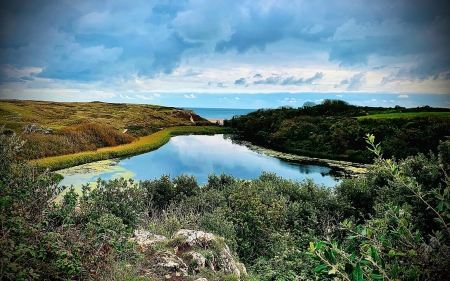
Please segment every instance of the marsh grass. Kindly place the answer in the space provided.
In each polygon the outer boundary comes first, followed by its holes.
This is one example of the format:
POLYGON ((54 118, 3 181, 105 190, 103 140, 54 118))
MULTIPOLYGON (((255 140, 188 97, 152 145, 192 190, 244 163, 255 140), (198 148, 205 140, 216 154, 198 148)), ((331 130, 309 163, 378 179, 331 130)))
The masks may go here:
POLYGON ((125 134, 111 126, 94 123, 85 123, 80 125, 68 126, 52 134, 36 133, 23 133, 22 137, 26 142, 24 146, 24 152, 29 159, 33 159, 63 155, 77 153, 87 151, 94 151, 99 148, 126 144, 130 143, 136 139, 131 135, 125 132, 125 134))
POLYGON ((57 170, 92 162, 107 159, 131 156, 155 150, 168 142, 172 136, 194 134, 200 134, 205 135, 223 133, 228 133, 230 129, 228 128, 213 126, 178 126, 164 129, 160 131, 150 135, 142 137, 132 143, 111 147, 106 147, 98 149, 95 151, 82 152, 68 155, 64 155, 39 159, 34 161, 37 164, 45 168, 49 168, 51 170, 57 170))

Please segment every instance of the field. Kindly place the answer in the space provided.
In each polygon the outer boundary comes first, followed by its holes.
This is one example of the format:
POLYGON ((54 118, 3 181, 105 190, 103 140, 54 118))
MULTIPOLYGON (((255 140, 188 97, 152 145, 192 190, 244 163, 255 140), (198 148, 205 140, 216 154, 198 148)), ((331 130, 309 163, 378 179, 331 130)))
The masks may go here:
POLYGON ((21 132, 23 127, 28 124, 35 124, 43 127, 47 129, 58 130, 65 127, 87 123, 94 123, 112 126, 118 130, 128 129, 139 135, 145 135, 159 130, 164 127, 186 125, 193 125, 192 119, 198 126, 198 123, 210 123, 205 119, 200 117, 192 112, 178 108, 144 104, 109 103, 99 102, 56 102, 21 100, 0 100, 0 125, 5 125, 6 129, 11 129, 17 133, 21 132))
POLYGON ((364 116, 360 116, 356 118, 360 120, 365 119, 383 119, 404 118, 410 118, 428 116, 449 117, 450 117, 450 112, 408 112, 404 113, 392 113, 376 114, 364 116))

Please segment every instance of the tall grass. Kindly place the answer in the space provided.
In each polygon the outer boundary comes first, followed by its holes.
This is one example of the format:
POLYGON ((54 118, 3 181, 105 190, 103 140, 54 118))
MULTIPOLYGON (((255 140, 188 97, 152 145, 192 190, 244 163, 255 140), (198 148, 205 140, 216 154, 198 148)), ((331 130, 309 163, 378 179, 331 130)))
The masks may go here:
POLYGON ((136 139, 129 134, 124 134, 113 127, 108 125, 92 123, 85 123, 82 124, 66 127, 52 134, 32 133, 26 133, 22 134, 22 138, 27 141, 24 147, 25 152, 30 159, 34 159, 76 153, 87 151, 94 151, 100 148, 125 144, 130 143, 136 139))
POLYGON ((56 170, 92 162, 102 160, 114 158, 131 156, 155 150, 168 142, 172 136, 192 134, 209 134, 226 133, 231 132, 229 128, 213 126, 180 126, 167 128, 150 135, 140 138, 132 143, 111 147, 100 148, 95 151, 91 151, 81 152, 73 154, 42 158, 34 161, 39 165, 52 170, 56 170))

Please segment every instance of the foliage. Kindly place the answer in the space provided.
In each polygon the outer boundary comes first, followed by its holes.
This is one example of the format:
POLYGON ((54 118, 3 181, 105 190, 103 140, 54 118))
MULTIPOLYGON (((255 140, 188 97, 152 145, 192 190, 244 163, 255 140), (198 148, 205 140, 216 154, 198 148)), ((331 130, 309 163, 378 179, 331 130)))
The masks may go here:
POLYGON ((363 137, 366 132, 373 132, 383 143, 385 157, 405 158, 420 153, 428 153, 431 149, 435 152, 440 140, 450 134, 450 119, 444 116, 449 113, 447 109, 433 108, 392 109, 354 106, 338 100, 325 100, 320 105, 296 108, 261 109, 246 115, 234 117, 230 120, 225 120, 225 125, 232 127, 235 131, 235 138, 241 138, 256 144, 280 151, 313 157, 368 163, 372 163, 372 155, 365 149, 363 137), (405 114, 399 112, 407 112, 417 117, 401 118, 390 118, 376 119, 372 118, 360 119, 354 118, 361 115, 370 116, 374 113, 386 113, 405 114), (437 114, 421 114, 432 111, 437 114))
MULTIPOLYGON (((247 280, 254 280, 441 280, 450 274, 449 189, 450 141, 440 142, 434 152, 412 156, 400 160, 384 158, 372 135, 367 136, 368 145, 376 157, 374 164, 367 174, 358 178, 344 180, 332 189, 316 184, 311 180, 296 182, 263 172, 259 178, 248 180, 237 179, 230 175, 209 175, 207 184, 199 186, 193 176, 182 175, 172 178, 167 174, 158 179, 137 182, 120 179, 109 181, 98 180, 95 188, 85 185, 80 196, 70 186, 59 204, 53 201, 64 189, 56 185, 60 178, 55 174, 29 164, 19 152, 24 142, 13 133, 0 135, 0 221, 0 280, 23 280, 38 279, 61 280, 100 279, 111 280, 146 280, 139 276, 151 262, 135 245, 128 241, 134 229, 141 228, 169 237, 182 228, 203 230, 221 236, 251 273, 247 280)), ((219 280, 228 277, 207 270, 196 276, 219 280)), ((187 132, 189 126, 152 136, 157 140, 165 134, 187 132)))
MULTIPOLYGON (((345 239, 338 239, 327 236, 326 241, 311 242, 309 249, 311 256, 321 262, 315 269, 316 274, 320 274, 327 270, 327 275, 349 280, 442 280, 450 273, 449 269, 450 247, 449 241, 450 235, 450 179, 447 175, 448 170, 442 170, 442 182, 431 188, 420 183, 411 171, 411 163, 398 163, 390 159, 385 160, 381 155, 381 148, 379 144, 375 144, 373 135, 367 135, 367 142, 370 146, 370 150, 377 155, 379 167, 390 174, 389 186, 393 189, 402 189, 408 192, 410 197, 417 199, 400 201, 396 199, 377 204, 374 216, 363 223, 355 226, 350 220, 345 220, 342 224, 342 230, 346 231, 345 239), (427 225, 419 225, 426 216, 426 212, 431 213, 438 225, 433 225, 433 219, 426 220, 427 225), (413 212, 415 205, 426 205, 422 213, 413 212)), ((441 151, 448 147, 448 142, 441 145, 441 151)), ((432 157, 430 161, 437 159, 432 157)), ((441 169, 445 166, 441 163, 441 169)))

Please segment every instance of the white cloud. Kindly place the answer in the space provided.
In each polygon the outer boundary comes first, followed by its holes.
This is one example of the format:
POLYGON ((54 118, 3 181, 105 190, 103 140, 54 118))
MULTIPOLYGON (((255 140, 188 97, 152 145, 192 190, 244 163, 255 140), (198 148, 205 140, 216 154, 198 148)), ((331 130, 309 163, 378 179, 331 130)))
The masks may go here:
POLYGON ((235 97, 236 100, 239 100, 239 97, 235 97))
POLYGON ((135 95, 136 97, 141 99, 148 100, 152 100, 155 98, 151 97, 147 97, 143 95, 135 95))
POLYGON ((190 95, 184 95, 185 98, 196 98, 196 96, 195 95, 191 93, 190 95))
POLYGON ((339 97, 343 97, 343 95, 341 94, 339 94, 335 96, 339 97))
POLYGON ((373 102, 374 102, 378 101, 375 99, 370 100, 373 102))
POLYGON ((154 93, 154 97, 161 97, 161 95, 157 93, 154 93))
POLYGON ((396 98, 409 98, 409 96, 405 94, 401 95, 400 95, 396 98))

